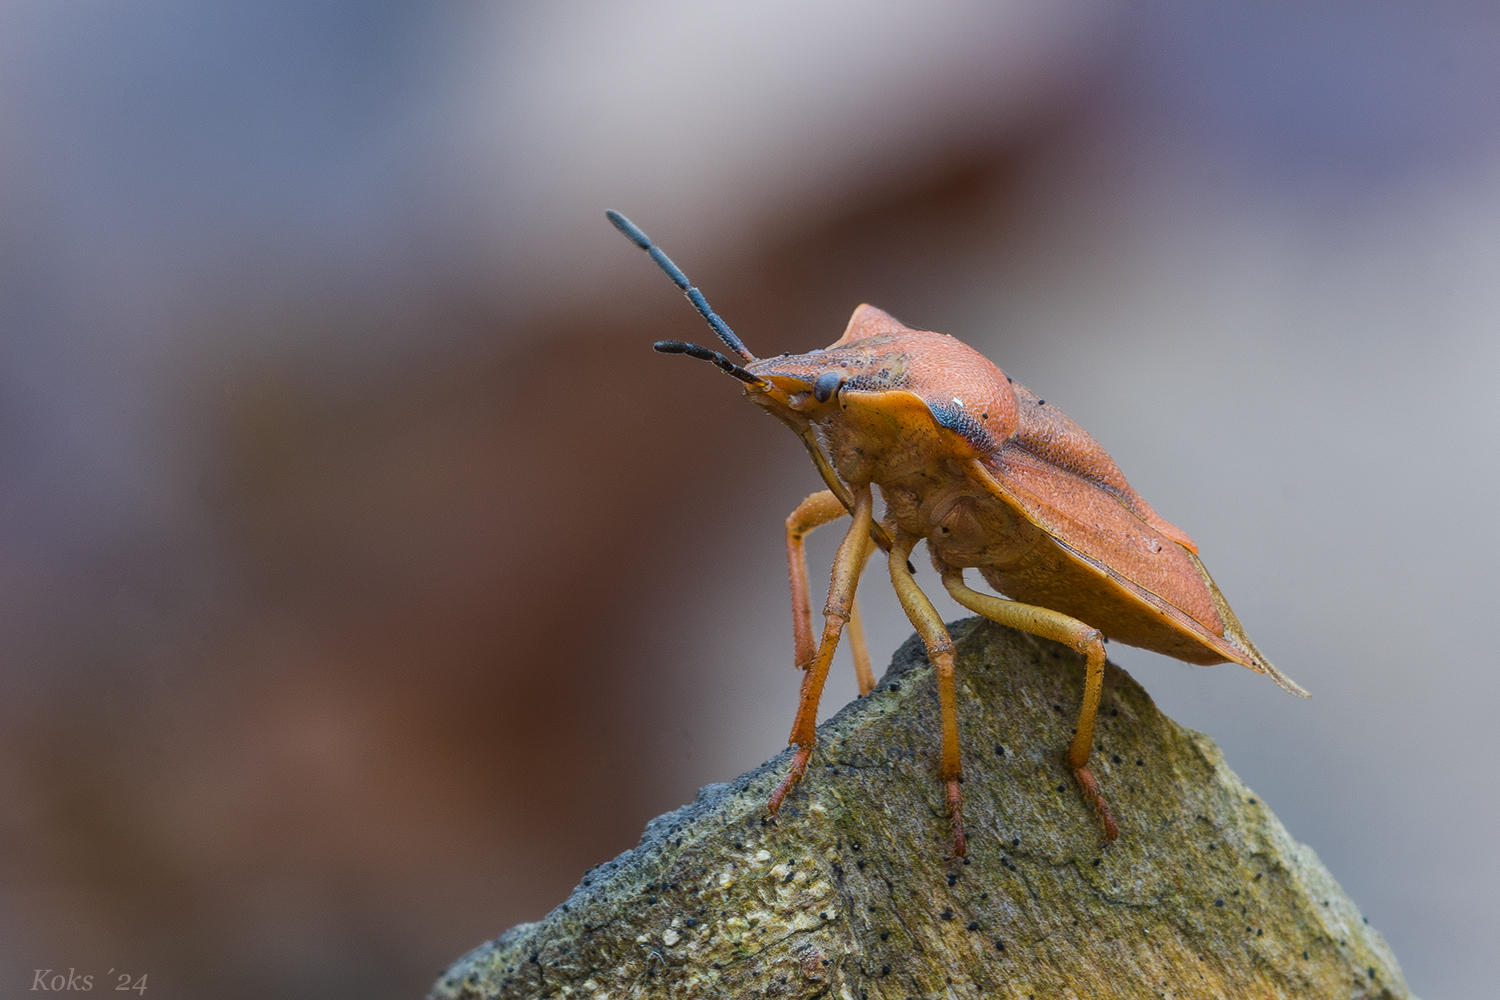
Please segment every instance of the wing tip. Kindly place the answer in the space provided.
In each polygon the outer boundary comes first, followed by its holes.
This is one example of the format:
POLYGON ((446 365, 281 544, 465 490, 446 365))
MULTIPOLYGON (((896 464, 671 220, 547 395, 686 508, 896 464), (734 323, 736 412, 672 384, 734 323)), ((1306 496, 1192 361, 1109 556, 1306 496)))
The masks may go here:
POLYGON ((1308 699, 1312 698, 1312 694, 1303 688, 1269 663, 1261 660, 1258 665, 1280 687, 1289 693, 1301 698, 1308 699))

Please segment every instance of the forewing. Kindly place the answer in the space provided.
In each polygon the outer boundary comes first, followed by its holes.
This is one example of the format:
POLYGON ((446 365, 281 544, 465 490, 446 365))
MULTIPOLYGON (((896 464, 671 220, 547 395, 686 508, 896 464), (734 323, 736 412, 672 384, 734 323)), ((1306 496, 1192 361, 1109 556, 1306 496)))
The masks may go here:
POLYGON ((1158 515, 1151 507, 1129 484, 1121 471, 1101 445, 1059 409, 1047 405, 1021 384, 1012 382, 1011 388, 1017 401, 1017 430, 1007 443, 1029 453, 1049 465, 1104 489, 1159 534, 1177 542, 1195 554, 1198 547, 1187 534, 1158 515))
POLYGON ((1032 521, 1055 538, 1123 582, 1153 605, 1165 603, 1185 614, 1211 635, 1221 638, 1225 626, 1189 553, 1130 509, 1114 490, 1085 476, 1050 463, 1015 444, 1009 444, 987 458, 984 464, 1006 497, 1032 521))

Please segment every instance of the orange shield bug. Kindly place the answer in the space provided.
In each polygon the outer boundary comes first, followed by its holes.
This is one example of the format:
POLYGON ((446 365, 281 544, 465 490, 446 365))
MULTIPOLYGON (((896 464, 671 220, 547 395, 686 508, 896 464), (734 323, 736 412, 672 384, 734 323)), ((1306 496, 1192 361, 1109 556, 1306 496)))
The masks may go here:
POLYGON ((612 210, 607 218, 669 276, 743 365, 705 347, 674 341, 656 342, 655 350, 707 360, 743 383, 747 397, 784 423, 802 440, 828 489, 808 497, 786 521, 796 660, 804 671, 799 708, 789 741, 795 751, 789 772, 768 801, 768 814, 774 816, 791 787, 804 775, 814 746, 818 703, 835 648, 848 625, 863 696, 873 687, 854 599, 859 575, 874 546, 888 552, 891 581, 936 670, 942 725, 941 769, 957 855, 967 853, 960 793, 961 765, 955 701, 953 644, 937 611, 916 583, 909 556, 916 542, 925 540, 942 583, 959 604, 996 622, 1069 645, 1087 656, 1083 701, 1066 761, 1111 842, 1118 827, 1088 762, 1104 673, 1106 637, 1201 665, 1235 662, 1267 675, 1293 695, 1309 696, 1258 652, 1207 572, 1189 535, 1160 517, 1131 487, 1104 449, 1068 417, 1015 382, 981 354, 951 336, 909 328, 874 306, 859 305, 837 342, 806 354, 756 359, 677 267, 636 225, 612 210), (803 543, 806 533, 847 513, 853 519, 834 560, 821 640, 814 642, 803 543), (964 570, 973 568, 1005 599, 971 590, 964 582, 964 570), (878 486, 887 508, 879 522, 873 516, 872 486, 878 486))

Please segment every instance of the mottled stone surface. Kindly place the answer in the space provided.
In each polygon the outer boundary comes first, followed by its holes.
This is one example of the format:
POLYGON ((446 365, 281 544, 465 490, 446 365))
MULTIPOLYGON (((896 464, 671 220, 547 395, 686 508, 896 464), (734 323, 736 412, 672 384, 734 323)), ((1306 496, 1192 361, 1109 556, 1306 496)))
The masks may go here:
POLYGON ((652 821, 638 847, 590 872, 565 902, 539 922, 519 925, 460 959, 434 987, 433 998, 551 997, 1008 998, 1115 997, 1409 997, 1395 958, 1310 849, 1294 841, 1267 807, 1230 772, 1214 742, 1165 718, 1127 673, 1109 666, 1092 764, 1120 822, 1120 840, 1101 849, 1099 826, 1062 762, 1082 687, 1083 659, 1065 648, 974 618, 955 625, 970 858, 955 862, 937 774, 939 723, 934 679, 918 642, 908 640, 874 694, 847 707, 823 727, 808 778, 791 794, 777 825, 762 824, 765 800, 787 764, 786 754, 726 785, 708 785, 690 805, 652 821))

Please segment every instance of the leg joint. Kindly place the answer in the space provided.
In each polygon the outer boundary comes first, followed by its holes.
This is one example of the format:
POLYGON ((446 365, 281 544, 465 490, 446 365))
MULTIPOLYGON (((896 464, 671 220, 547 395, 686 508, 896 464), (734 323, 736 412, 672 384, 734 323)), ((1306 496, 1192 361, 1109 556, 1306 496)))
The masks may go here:
POLYGON ((1078 652, 1087 653, 1096 647, 1102 649, 1105 637, 1101 631, 1097 629, 1091 628, 1079 636, 1075 644, 1075 648, 1078 652))

